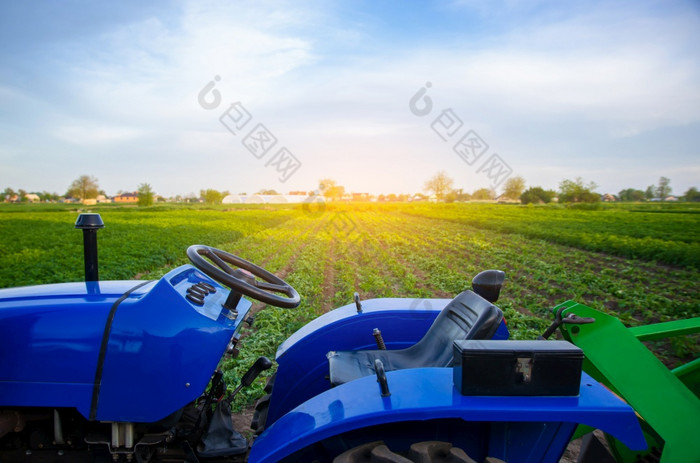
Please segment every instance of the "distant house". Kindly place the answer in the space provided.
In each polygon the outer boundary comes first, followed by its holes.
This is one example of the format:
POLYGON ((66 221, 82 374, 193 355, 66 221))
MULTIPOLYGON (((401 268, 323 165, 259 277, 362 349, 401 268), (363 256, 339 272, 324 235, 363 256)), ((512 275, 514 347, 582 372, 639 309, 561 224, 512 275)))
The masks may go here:
POLYGON ((351 199, 354 201, 368 201, 370 198, 370 194, 368 193, 352 193, 351 199))
POLYGON ((25 195, 25 197, 26 199, 31 202, 36 202, 40 201, 40 200, 39 196, 33 193, 29 193, 25 195))
POLYGON ((114 197, 114 202, 117 203, 137 203, 138 201, 138 195, 135 191, 134 193, 125 193, 118 195, 114 197))
POLYGON ((104 195, 98 195, 96 198, 96 202, 99 203, 110 203, 113 201, 109 198, 108 198, 104 195))
POLYGON ((678 198, 674 196, 670 195, 665 198, 664 197, 664 201, 678 201, 678 198))
POLYGON ((603 202, 614 202, 618 199, 613 195, 608 193, 604 194, 603 194, 601 198, 603 202))

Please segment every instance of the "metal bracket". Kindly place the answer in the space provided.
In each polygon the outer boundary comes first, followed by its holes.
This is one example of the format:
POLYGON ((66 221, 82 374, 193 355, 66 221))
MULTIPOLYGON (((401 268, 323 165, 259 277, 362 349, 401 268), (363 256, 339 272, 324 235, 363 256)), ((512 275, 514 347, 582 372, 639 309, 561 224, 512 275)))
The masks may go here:
POLYGON ((526 357, 524 358, 517 358, 516 373, 522 374, 522 383, 530 383, 532 378, 532 372, 533 358, 526 357))
POLYGON ((374 328, 373 331, 373 335, 375 339, 375 341, 379 350, 386 350, 386 346, 382 336, 381 332, 378 328, 374 328))
POLYGON ((385 370, 384 366, 381 360, 377 358, 374 362, 377 379, 380 385, 381 395, 383 397, 389 397, 391 394, 389 388, 385 370))
POLYGON ((559 309, 555 315, 555 320, 547 329, 538 339, 545 340, 551 336, 562 324, 589 324, 595 322, 595 318, 587 317, 579 317, 575 314, 570 314, 566 317, 562 319, 562 312, 570 307, 563 306, 559 309))

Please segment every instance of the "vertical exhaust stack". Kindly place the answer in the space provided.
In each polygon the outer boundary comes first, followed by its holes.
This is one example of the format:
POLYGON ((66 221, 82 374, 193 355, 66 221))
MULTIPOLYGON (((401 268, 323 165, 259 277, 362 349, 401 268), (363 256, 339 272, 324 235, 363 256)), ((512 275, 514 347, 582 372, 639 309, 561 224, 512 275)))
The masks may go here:
POLYGON ((97 230, 104 228, 104 223, 100 215, 96 213, 81 213, 76 221, 75 228, 83 230, 84 255, 85 271, 85 281, 99 281, 98 268, 97 232, 97 230))

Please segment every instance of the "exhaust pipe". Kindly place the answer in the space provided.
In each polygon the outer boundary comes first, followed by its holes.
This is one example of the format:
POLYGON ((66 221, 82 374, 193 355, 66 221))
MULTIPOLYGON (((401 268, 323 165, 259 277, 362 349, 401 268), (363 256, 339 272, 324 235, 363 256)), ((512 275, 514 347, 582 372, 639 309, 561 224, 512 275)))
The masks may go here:
POLYGON ((75 228, 83 230, 84 255, 85 273, 85 281, 99 281, 98 268, 97 230, 104 228, 104 223, 101 217, 98 213, 81 213, 76 221, 75 228))

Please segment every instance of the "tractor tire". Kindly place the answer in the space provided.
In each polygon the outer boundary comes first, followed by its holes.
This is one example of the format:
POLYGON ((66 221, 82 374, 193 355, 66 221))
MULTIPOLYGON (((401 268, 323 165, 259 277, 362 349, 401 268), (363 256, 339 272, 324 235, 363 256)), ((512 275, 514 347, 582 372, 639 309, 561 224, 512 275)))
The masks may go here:
MULTIPOLYGON (((477 463, 462 450, 447 442, 431 441, 425 441, 412 444, 407 455, 396 454, 388 448, 383 441, 378 441, 360 445, 346 451, 336 457, 332 463, 477 463)), ((499 463, 501 460, 490 457, 485 460, 489 463, 499 463)))

